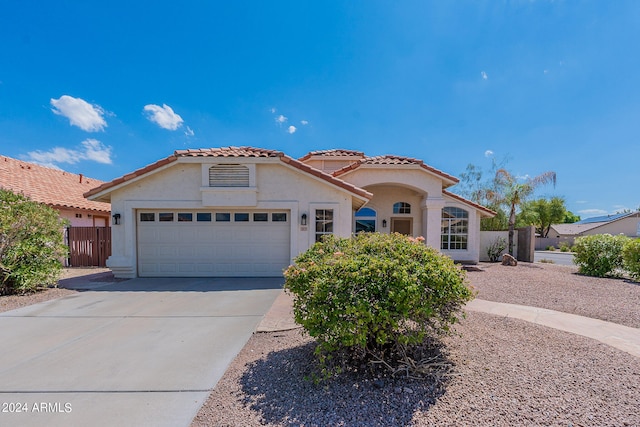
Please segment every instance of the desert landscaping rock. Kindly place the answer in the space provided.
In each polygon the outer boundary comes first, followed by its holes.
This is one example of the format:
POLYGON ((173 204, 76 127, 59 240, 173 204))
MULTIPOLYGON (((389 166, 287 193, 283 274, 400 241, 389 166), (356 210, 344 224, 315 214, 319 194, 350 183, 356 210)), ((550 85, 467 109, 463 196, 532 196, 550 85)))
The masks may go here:
POLYGON ((516 268, 487 263, 481 265, 483 272, 468 272, 467 277, 478 292, 477 297, 485 300, 538 307, 604 320, 635 328, 640 328, 640 283, 623 279, 591 277, 577 274, 577 267, 542 264, 519 263, 516 268))
MULTIPOLYGON (((640 359, 591 339, 513 319, 470 311, 453 334, 443 340, 447 359, 453 366, 453 372, 444 383, 394 378, 344 377, 325 386, 317 386, 304 378, 312 369, 314 341, 299 330, 255 334, 231 365, 193 421, 193 426, 326 426, 370 426, 411 425, 415 426, 538 425, 611 426, 640 425, 640 411, 636 410, 640 397, 640 359)), ((640 304, 640 285, 617 279, 598 279, 575 275, 576 268, 520 263, 517 267, 504 267, 497 264, 481 265, 485 272, 468 272, 468 277, 483 299, 536 306, 593 317, 637 327, 640 304)))

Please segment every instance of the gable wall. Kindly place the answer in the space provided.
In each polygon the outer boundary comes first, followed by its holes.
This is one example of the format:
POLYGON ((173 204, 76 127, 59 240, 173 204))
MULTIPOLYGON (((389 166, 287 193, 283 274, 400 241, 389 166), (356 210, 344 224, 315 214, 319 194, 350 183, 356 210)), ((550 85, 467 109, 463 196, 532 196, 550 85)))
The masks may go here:
POLYGON ((380 167, 375 167, 369 168, 365 167, 361 167, 349 173, 339 176, 339 178, 361 188, 365 188, 372 185, 395 184, 413 188, 432 197, 442 197, 442 180, 434 176, 432 176, 422 169, 414 168, 391 169, 380 167))
POLYGON ((606 233, 614 235, 623 234, 630 237, 640 237, 640 214, 624 218, 584 232, 583 235, 605 234, 606 233))
MULTIPOLYGON (((314 221, 315 209, 334 209, 334 234, 342 236, 349 236, 351 232, 352 214, 352 195, 325 182, 313 178, 281 163, 255 163, 255 188, 205 189, 206 197, 203 204, 202 179, 203 172, 202 163, 177 163, 172 164, 168 167, 112 192, 111 197, 112 214, 120 213, 122 217, 121 225, 112 227, 112 257, 109 262, 109 267, 128 269, 121 277, 135 275, 130 269, 136 270, 136 210, 141 208, 192 209, 240 208, 249 210, 254 209, 282 209, 290 212, 291 234, 291 254, 292 258, 312 245, 315 241, 315 226, 314 221), (308 224, 305 228, 299 223, 302 213, 307 213, 308 224), (249 194, 254 198, 236 197, 237 194, 249 194)), ((217 163, 214 159, 207 159, 206 168, 217 163)), ((243 163, 243 159, 234 159, 234 163, 243 163)))
POLYGON ((367 203, 366 207, 376 210, 377 220, 376 231, 383 233, 391 233, 391 223, 393 218, 412 218, 413 236, 422 236, 426 237, 426 233, 422 228, 422 210, 421 205, 424 197, 413 190, 396 186, 384 185, 375 185, 366 188, 366 190, 374 194, 373 198, 367 203), (393 205, 398 202, 408 202, 411 206, 411 214, 393 214, 393 205), (382 220, 387 220, 387 228, 382 228, 382 220))

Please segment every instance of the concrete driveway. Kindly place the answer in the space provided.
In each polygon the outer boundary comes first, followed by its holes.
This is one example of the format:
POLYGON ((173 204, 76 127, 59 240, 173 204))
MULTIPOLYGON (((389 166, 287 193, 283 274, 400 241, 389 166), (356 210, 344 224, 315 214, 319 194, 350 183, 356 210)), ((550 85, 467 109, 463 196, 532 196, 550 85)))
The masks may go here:
POLYGON ((113 426, 188 426, 200 407, 231 361, 244 345, 279 293, 284 279, 235 279, 136 279, 110 284, 63 298, 0 314, 0 425, 29 426, 68 426, 72 425, 113 426))

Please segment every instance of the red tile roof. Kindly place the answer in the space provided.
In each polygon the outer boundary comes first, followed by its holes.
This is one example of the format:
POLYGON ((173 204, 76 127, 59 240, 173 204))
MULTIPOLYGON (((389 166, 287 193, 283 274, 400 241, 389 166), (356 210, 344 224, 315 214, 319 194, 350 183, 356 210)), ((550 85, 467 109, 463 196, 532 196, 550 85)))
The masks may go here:
POLYGON ((334 176, 338 177, 350 171, 358 168, 363 165, 389 165, 393 166, 402 165, 417 165, 426 170, 455 183, 459 182, 458 178, 457 178, 442 171, 427 165, 421 160, 413 158, 393 155, 383 155, 385 156, 366 157, 340 169, 332 173, 334 176))
POLYGON ((278 151, 251 147, 232 147, 209 148, 205 149, 195 149, 179 150, 175 151, 174 155, 180 157, 280 157, 284 154, 278 151))
POLYGON ((359 151, 343 149, 330 149, 328 150, 324 150, 312 151, 308 153, 304 156, 298 159, 298 160, 303 162, 308 159, 314 156, 329 157, 364 157, 364 153, 359 151))
POLYGON ((83 197, 83 193, 94 187, 103 183, 102 181, 63 171, 3 156, 0 156, 0 187, 10 190, 16 193, 21 193, 33 200, 53 207, 79 209, 100 212, 110 212, 111 208, 109 203, 90 201, 83 197))
POLYGON ((372 194, 360 188, 336 178, 331 175, 314 168, 290 157, 279 151, 248 147, 223 147, 219 148, 197 149, 176 150, 173 155, 112 181, 104 184, 85 193, 85 197, 89 197, 96 194, 130 180, 150 172, 160 167, 175 161, 181 157, 258 157, 279 158, 279 160, 300 170, 329 182, 348 191, 368 200, 372 197, 372 194))
POLYGON ((481 205, 466 199, 458 195, 443 189, 442 191, 443 195, 445 195, 472 206, 488 215, 488 216, 492 217, 496 215, 496 212, 485 207, 481 205))

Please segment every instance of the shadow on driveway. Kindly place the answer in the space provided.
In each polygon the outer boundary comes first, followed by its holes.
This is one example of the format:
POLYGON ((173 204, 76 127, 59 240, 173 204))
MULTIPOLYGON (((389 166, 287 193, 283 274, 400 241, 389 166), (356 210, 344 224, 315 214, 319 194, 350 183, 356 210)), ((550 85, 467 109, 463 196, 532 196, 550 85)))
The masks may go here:
POLYGON ((243 290, 253 290, 282 289, 284 282, 283 277, 215 278, 139 278, 123 280, 114 279, 112 273, 100 273, 91 275, 67 279, 59 281, 59 287, 81 291, 114 292, 209 292, 243 290))

